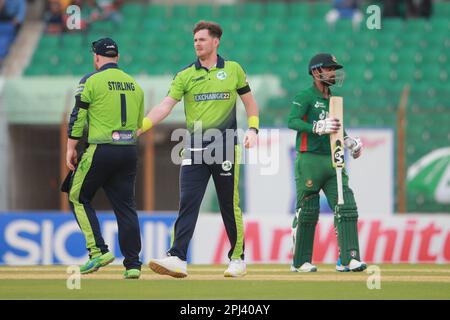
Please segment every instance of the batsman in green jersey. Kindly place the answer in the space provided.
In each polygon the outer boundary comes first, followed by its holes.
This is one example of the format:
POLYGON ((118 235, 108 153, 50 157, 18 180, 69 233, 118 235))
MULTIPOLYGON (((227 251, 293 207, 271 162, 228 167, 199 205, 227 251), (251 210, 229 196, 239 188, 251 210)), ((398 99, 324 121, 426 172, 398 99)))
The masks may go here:
MULTIPOLYGON (((366 264, 361 262, 358 239, 357 224, 358 214, 353 192, 349 187, 347 173, 343 171, 343 183, 344 205, 337 205, 338 198, 336 172, 332 165, 330 142, 330 134, 337 132, 341 125, 338 119, 328 117, 329 100, 332 95, 330 88, 334 84, 341 86, 344 78, 343 66, 337 63, 336 58, 330 54, 321 53, 314 56, 310 61, 308 71, 313 78, 313 86, 300 92, 294 99, 288 121, 288 127, 297 131, 296 144, 295 177, 297 194, 296 213, 293 224, 294 253, 291 271, 298 272, 317 272, 316 266, 312 265, 313 245, 315 230, 319 215, 320 205, 319 191, 323 190, 327 198, 328 203, 334 210, 334 226, 338 241, 340 256, 336 267, 336 271, 362 271, 366 269, 366 264)), ((351 150, 352 157, 356 159, 361 155, 362 144, 358 138, 351 138, 344 133, 345 146, 351 150)))

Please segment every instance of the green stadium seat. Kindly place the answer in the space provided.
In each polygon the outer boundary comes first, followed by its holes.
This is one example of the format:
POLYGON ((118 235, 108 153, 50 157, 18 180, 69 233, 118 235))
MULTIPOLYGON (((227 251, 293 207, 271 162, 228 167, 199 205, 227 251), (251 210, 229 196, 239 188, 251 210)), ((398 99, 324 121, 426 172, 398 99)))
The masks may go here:
POLYGON ((358 47, 351 51, 346 51, 342 53, 333 53, 336 57, 337 61, 342 63, 343 64, 345 69, 350 68, 357 65, 363 65, 369 60, 365 57, 370 55, 367 52, 366 48, 360 48, 358 47))
POLYGON ((286 28, 286 23, 284 20, 276 18, 270 17, 268 18, 263 20, 261 32, 265 34, 269 33, 273 34, 277 34, 279 37, 281 32, 282 33, 283 33, 288 30, 286 28))
POLYGON ((279 44, 280 50, 283 50, 289 48, 293 48, 298 46, 299 41, 303 40, 302 36, 298 33, 287 33, 280 36, 276 39, 276 43, 279 44))
POLYGON ((150 19, 146 19, 142 24, 142 31, 147 34, 151 34, 160 32, 167 29, 166 21, 162 18, 160 17, 158 18, 150 19))
MULTIPOLYGON (((382 29, 381 29, 384 34, 387 34, 392 33, 397 34, 401 33, 404 28, 404 20, 400 18, 396 18, 390 17, 381 20, 381 25, 382 29)), ((380 31, 376 31, 377 33, 380 31)))
POLYGON ((238 4, 239 10, 239 14, 240 18, 245 17, 245 19, 259 19, 264 17, 264 6, 262 3, 254 2, 246 2, 244 3, 240 3, 238 4))
POLYGON ((214 20, 217 16, 218 9, 216 6, 208 4, 201 4, 194 7, 193 8, 193 17, 197 20, 214 20))
POLYGON ((437 82, 442 82, 444 83, 449 80, 449 75, 447 71, 439 65, 435 64, 431 64, 424 68, 424 69, 421 76, 421 79, 419 79, 425 83, 433 84, 437 82))
POLYGON ((169 6, 168 11, 169 16, 173 19, 183 20, 188 20, 192 19, 193 15, 193 8, 191 5, 178 3, 173 5, 169 6))
POLYGON ((426 40, 427 43, 429 47, 436 48, 441 48, 445 47, 445 44, 448 38, 448 36, 444 33, 433 32, 429 34, 428 34, 425 40, 426 40))
POLYGON ((269 17, 274 18, 278 20, 283 20, 288 14, 288 8, 289 8, 286 4, 278 2, 267 2, 265 6, 265 17, 267 18, 269 17))
POLYGON ((115 24, 108 20, 103 20, 101 21, 97 21, 95 22, 90 24, 89 29, 90 32, 99 32, 105 34, 113 34, 117 28, 117 27, 115 24))
POLYGON ((341 19, 337 21, 333 29, 334 33, 341 34, 345 34, 347 35, 355 33, 357 33, 353 31, 352 19, 341 19))
POLYGON ((39 44, 39 49, 43 48, 47 48, 50 47, 55 48, 62 45, 63 43, 63 37, 58 35, 49 35, 43 34, 40 39, 39 44))
POLYGON ((137 19, 129 19, 125 20, 125 18, 121 23, 119 27, 116 29, 120 30, 120 33, 123 33, 132 34, 140 31, 142 25, 142 21, 137 19))
POLYGON ((317 19, 321 19, 323 20, 326 14, 333 8, 331 3, 327 1, 325 2, 319 1, 315 1, 310 3, 310 14, 313 16, 317 19))
POLYGON ((293 18, 303 17, 304 18, 309 16, 310 14, 310 7, 308 3, 304 2, 291 2, 288 6, 288 15, 293 18))
POLYGON ((314 38, 319 36, 326 35, 328 39, 331 32, 332 34, 332 30, 326 23, 323 19, 317 19, 311 20, 307 19, 309 20, 304 20, 301 26, 301 32, 306 32, 306 34, 302 34, 302 35, 307 36, 314 38))
POLYGON ((258 43, 258 38, 255 33, 251 32, 243 32, 240 36, 235 38, 234 41, 234 43, 238 46, 244 47, 248 47, 249 49, 254 48, 258 43))
POLYGON ((254 75, 266 74, 271 73, 272 69, 270 65, 266 63, 262 63, 257 61, 252 62, 254 63, 250 63, 250 64, 245 66, 245 71, 247 74, 254 75))
MULTIPOLYGON (((350 20, 340 20, 332 32, 323 18, 332 5, 328 1, 283 3, 270 1, 265 3, 243 3, 235 5, 195 4, 181 4, 177 5, 157 4, 145 5, 127 2, 123 7, 124 21, 119 27, 104 21, 95 22, 86 35, 76 33, 60 36, 43 35, 29 65, 25 71, 25 75, 80 75, 92 71, 92 55, 89 50, 92 41, 105 36, 111 36, 118 42, 121 49, 120 66, 133 75, 173 75, 182 68, 196 59, 192 46, 192 27, 198 19, 211 19, 220 23, 224 30, 219 53, 226 58, 239 61, 249 75, 270 73, 279 77, 286 95, 271 102, 272 106, 268 112, 261 112, 261 124, 285 127, 290 101, 297 92, 311 85, 311 78, 307 73, 307 66, 311 57, 318 52, 331 52, 344 67, 346 75, 343 88, 334 88, 333 92, 344 96, 347 108, 355 111, 353 116, 347 115, 345 121, 352 126, 382 127, 395 127, 396 113, 404 84, 411 85, 408 112, 422 116, 424 112, 428 114, 440 114, 443 128, 448 128, 445 115, 450 106, 447 100, 450 69, 450 24, 448 12, 450 5, 436 2, 434 16, 428 20, 418 19, 405 21, 394 18, 383 18, 381 30, 367 30, 363 28, 358 32, 353 32, 350 20)), ((448 132, 429 130, 429 136, 443 136, 449 141, 448 132)))
POLYGON ((150 4, 143 10, 144 14, 144 19, 146 20, 159 19, 163 19, 167 18, 168 14, 169 6, 162 4, 150 4))
POLYGON ((408 30, 407 34, 413 33, 424 34, 431 32, 432 28, 432 27, 431 23, 427 20, 423 19, 410 19, 406 21, 405 25, 405 29, 408 30))
POLYGON ((397 38, 396 43, 397 47, 401 48, 400 49, 404 48, 408 49, 419 47, 422 40, 422 39, 427 36, 420 33, 410 33, 408 32, 397 38))
POLYGON ((120 10, 124 17, 124 20, 128 23, 132 20, 139 20, 143 18, 145 13, 146 13, 146 7, 140 4, 136 3, 125 3, 120 9, 120 10))
POLYGON ((389 33, 383 30, 381 31, 373 31, 373 33, 368 37, 369 43, 369 44, 372 48, 383 49, 389 48, 393 48, 396 41, 399 36, 397 33, 389 33))
POLYGON ((218 8, 218 17, 219 19, 223 18, 234 19, 239 15, 239 7, 235 5, 231 5, 225 4, 223 5, 219 5, 218 8))
POLYGON ((69 48, 78 47, 82 47, 89 48, 91 44, 92 43, 88 41, 86 34, 76 32, 72 33, 69 33, 63 34, 61 43, 64 47, 71 47, 69 48))
POLYGON ((290 16, 285 20, 286 26, 286 30, 290 30, 289 31, 282 35, 285 36, 294 35, 299 36, 306 36, 300 32, 299 31, 304 28, 304 26, 307 20, 303 18, 295 16, 290 16))
POLYGON ((441 2, 434 2, 433 5, 433 17, 447 19, 447 22, 450 15, 450 5, 447 1, 443 1, 441 2))

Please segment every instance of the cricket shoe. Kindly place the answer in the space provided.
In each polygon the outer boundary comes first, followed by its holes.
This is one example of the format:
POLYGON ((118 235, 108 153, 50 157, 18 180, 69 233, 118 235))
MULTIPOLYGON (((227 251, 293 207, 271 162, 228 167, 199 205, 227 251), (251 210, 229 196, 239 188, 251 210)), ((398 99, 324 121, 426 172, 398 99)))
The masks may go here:
POLYGON ((80 267, 80 273, 83 274, 87 274, 95 272, 101 267, 103 267, 109 264, 115 260, 115 259, 114 255, 110 252, 101 255, 94 258, 89 259, 85 264, 80 267))
POLYGON ((241 277, 246 275, 246 264, 243 260, 239 259, 234 259, 229 262, 228 268, 224 271, 224 276, 227 277, 241 277))
POLYGON ((295 266, 291 265, 290 270, 292 272, 315 272, 317 271, 317 267, 308 262, 305 262, 301 267, 297 268, 295 266))
POLYGON ((141 271, 138 269, 129 269, 125 271, 123 276, 125 280, 126 279, 139 279, 141 274, 141 271))
POLYGON ((367 264, 363 262, 359 261, 355 259, 352 259, 350 262, 348 267, 350 271, 356 272, 360 272, 365 270, 367 268, 367 264))
POLYGON ((187 276, 187 262, 182 260, 175 256, 170 256, 160 259, 154 259, 150 260, 149 265, 150 269, 159 274, 164 275, 168 275, 177 278, 183 278, 187 276))
POLYGON ((349 272, 350 270, 348 266, 344 266, 341 261, 341 259, 340 257, 337 261, 336 266, 336 271, 339 272, 349 272))

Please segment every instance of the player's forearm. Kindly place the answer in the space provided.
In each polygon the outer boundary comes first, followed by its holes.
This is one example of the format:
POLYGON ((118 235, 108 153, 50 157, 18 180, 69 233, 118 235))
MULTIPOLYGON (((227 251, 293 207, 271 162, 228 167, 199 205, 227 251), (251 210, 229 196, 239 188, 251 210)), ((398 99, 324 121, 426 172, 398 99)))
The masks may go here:
POLYGON ((152 122, 153 126, 154 126, 159 123, 163 120, 170 114, 171 110, 171 109, 164 105, 158 105, 151 109, 151 110, 147 115, 146 117, 152 122))
POLYGON ((178 101, 170 97, 166 97, 160 104, 151 109, 151 110, 146 116, 143 120, 142 127, 143 132, 148 130, 166 118, 170 113, 174 106, 178 101))
POLYGON ((241 99, 243 102, 246 110, 248 122, 248 127, 251 128, 255 128, 259 131, 259 110, 255 99, 251 92, 241 95, 241 99))
POLYGON ((308 123, 298 118, 289 118, 288 123, 288 128, 294 130, 301 132, 304 132, 311 133, 313 128, 313 124, 308 123))
POLYGON ((77 145, 79 140, 75 140, 75 139, 68 138, 67 143, 67 150, 73 150, 75 149, 77 145))
POLYGON ((251 92, 249 92, 241 96, 241 98, 244 104, 248 118, 253 117, 251 116, 259 117, 259 112, 256 101, 253 96, 251 92))

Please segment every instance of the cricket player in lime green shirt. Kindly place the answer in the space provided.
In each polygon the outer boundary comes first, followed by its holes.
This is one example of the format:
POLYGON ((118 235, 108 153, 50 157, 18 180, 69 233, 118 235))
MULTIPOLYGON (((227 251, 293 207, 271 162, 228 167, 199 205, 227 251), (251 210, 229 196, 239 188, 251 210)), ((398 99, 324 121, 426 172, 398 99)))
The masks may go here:
POLYGON ((221 213, 231 246, 228 256, 230 263, 223 276, 230 277, 238 277, 246 275, 246 266, 244 260, 244 230, 242 214, 239 204, 239 194, 238 190, 239 176, 240 147, 234 134, 237 128, 236 113, 236 100, 238 95, 243 102, 247 113, 249 127, 244 138, 244 146, 249 149, 256 145, 259 126, 258 107, 247 82, 244 70, 237 62, 224 60, 217 52, 222 32, 221 26, 213 22, 200 21, 193 29, 195 51, 198 59, 179 72, 174 78, 167 96, 161 103, 150 111, 143 121, 143 132, 165 119, 178 102, 183 99, 186 117, 186 128, 189 136, 193 137, 184 150, 180 176, 180 202, 179 215, 175 223, 171 247, 168 252, 168 257, 161 259, 152 259, 149 264, 150 268, 158 273, 178 277, 187 277, 187 268, 186 257, 189 243, 194 231, 202 199, 211 176, 213 177, 219 201, 221 213), (206 156, 215 152, 216 154, 224 153, 225 157, 219 161, 209 162, 206 156), (208 135, 212 128, 220 134, 212 139, 208 135), (198 135, 200 139, 196 142, 198 135))
MULTIPOLYGON (((300 92, 294 99, 288 121, 288 127, 297 131, 296 145, 297 155, 295 162, 295 177, 297 193, 296 214, 293 224, 294 252, 291 271, 298 272, 314 272, 318 269, 312 263, 313 245, 315 230, 319 215, 320 204, 319 199, 319 191, 323 190, 330 206, 335 210, 334 221, 335 231, 337 235, 340 254, 336 271, 362 271, 366 268, 366 264, 360 260, 357 225, 358 214, 353 192, 348 185, 348 177, 344 169, 343 179, 344 205, 337 205, 337 185, 336 174, 332 164, 329 134, 337 132, 341 125, 338 120, 328 116, 329 106, 329 100, 332 95, 330 87, 336 84, 341 85, 344 78, 342 67, 331 54, 322 53, 316 55, 311 59, 308 70, 313 79, 313 83, 311 87, 300 92)), ((359 139, 348 137, 344 130, 344 137, 345 146, 351 150, 352 156, 356 159, 361 155, 362 145, 359 139)))
POLYGON ((141 88, 132 77, 118 68, 119 51, 117 45, 111 38, 104 38, 93 43, 92 48, 96 71, 88 74, 81 79, 75 95, 75 105, 69 120, 66 162, 71 172, 66 179, 62 189, 69 194, 70 205, 86 240, 86 245, 89 252, 89 260, 80 269, 82 274, 91 273, 112 262, 115 258, 104 241, 96 214, 91 202, 99 188, 103 188, 113 207, 118 223, 119 246, 124 257, 125 279, 135 279, 140 277, 141 263, 138 257, 141 249, 140 231, 134 195, 137 160, 137 151, 136 147, 137 131, 141 126, 144 113, 144 96, 141 88), (83 133, 86 123, 88 124, 88 140, 89 146, 78 163, 76 146, 83 133))

